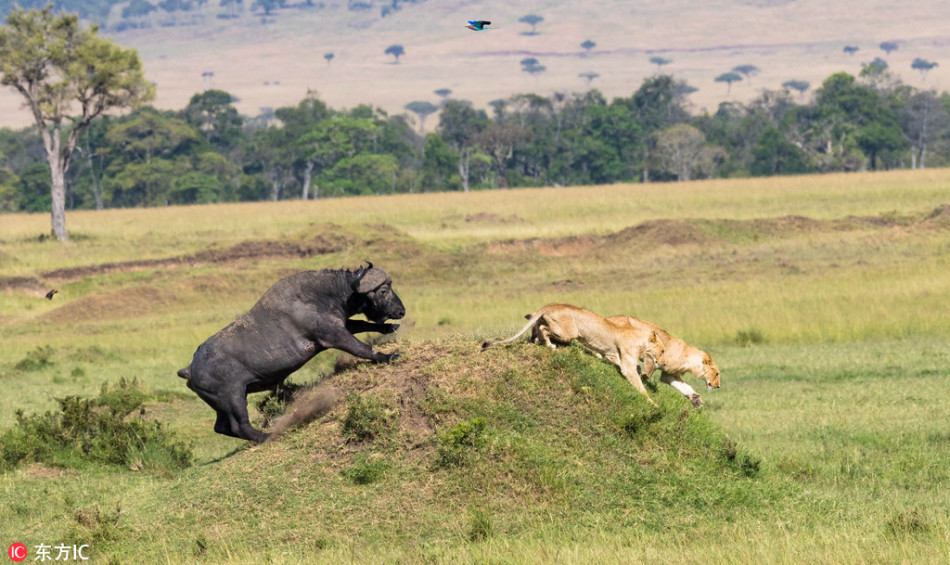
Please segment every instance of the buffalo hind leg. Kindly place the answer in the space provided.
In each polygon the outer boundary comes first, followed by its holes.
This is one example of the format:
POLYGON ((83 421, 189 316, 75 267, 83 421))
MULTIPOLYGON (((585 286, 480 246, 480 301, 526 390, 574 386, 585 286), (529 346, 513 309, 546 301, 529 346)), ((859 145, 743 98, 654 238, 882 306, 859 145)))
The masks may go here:
MULTIPOLYGON (((224 411, 228 419, 228 423, 231 433, 226 435, 248 440, 257 443, 263 443, 270 435, 251 427, 247 406, 246 392, 234 390, 226 394, 224 399, 226 403, 224 411)), ((217 422, 215 427, 217 432, 217 422)))
POLYGON ((231 418, 226 412, 218 410, 216 420, 214 426, 214 431, 219 434, 242 439, 232 431, 231 418))

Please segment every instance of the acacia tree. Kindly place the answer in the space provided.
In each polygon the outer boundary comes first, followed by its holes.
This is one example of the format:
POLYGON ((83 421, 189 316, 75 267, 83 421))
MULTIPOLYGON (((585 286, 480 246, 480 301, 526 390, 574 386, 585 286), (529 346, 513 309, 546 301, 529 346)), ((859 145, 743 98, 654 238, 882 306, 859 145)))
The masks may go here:
POLYGON ((851 45, 843 47, 843 51, 853 57, 853 56, 860 48, 856 46, 849 46, 851 45))
POLYGON ((662 69, 663 66, 672 63, 671 59, 660 56, 654 56, 649 59, 650 62, 657 65, 658 71, 662 69))
POLYGON ((898 50, 899 46, 896 42, 892 41, 887 41, 880 43, 879 48, 885 52, 885 56, 887 56, 893 51, 898 50))
POLYGON ((727 91, 727 95, 731 93, 731 84, 734 82, 741 81, 742 77, 738 74, 734 72, 728 72, 722 74, 718 76, 713 80, 716 82, 726 82, 728 85, 727 91))
POLYGON ((733 71, 740 73, 745 76, 746 80, 749 81, 750 77, 758 73, 759 69, 755 65, 747 64, 743 64, 745 65, 740 65, 733 68, 733 71))
POLYGON ((806 81, 800 80, 790 80, 783 83, 782 86, 787 89, 796 90, 799 94, 800 98, 803 98, 805 92, 810 88, 810 84, 806 81))
POLYGON ((110 108, 134 107, 153 98, 155 89, 145 78, 137 51, 124 49, 107 39, 98 36, 98 29, 96 25, 83 29, 76 14, 55 15, 51 4, 41 10, 14 9, 7 17, 5 26, 0 27, 0 83, 14 88, 24 96, 42 138, 51 173, 51 225, 53 234, 61 241, 69 240, 65 222, 65 177, 80 133, 97 117, 110 108))
POLYGON ((384 52, 385 54, 394 56, 395 60, 395 64, 399 64, 399 57, 403 55, 405 51, 402 45, 395 44, 388 47, 384 52))
POLYGON ((530 14, 519 18, 519 22, 528 24, 532 28, 530 32, 525 32, 521 35, 537 35, 536 29, 536 25, 542 22, 544 19, 542 16, 534 14, 530 14))
POLYGON ((425 127, 425 119, 430 115, 438 111, 439 107, 427 101, 413 101, 406 105, 404 108, 414 113, 418 116, 420 124, 420 135, 424 135, 425 127))
POLYGON ((921 75, 922 81, 926 81, 927 72, 938 65, 938 63, 925 60, 921 58, 915 58, 911 65, 912 69, 920 71, 921 75))

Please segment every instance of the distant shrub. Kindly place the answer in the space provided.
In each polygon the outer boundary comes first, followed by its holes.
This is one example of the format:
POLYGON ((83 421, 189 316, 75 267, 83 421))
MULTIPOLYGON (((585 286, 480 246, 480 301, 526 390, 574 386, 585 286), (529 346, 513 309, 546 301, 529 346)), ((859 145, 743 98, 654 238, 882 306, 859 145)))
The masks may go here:
POLYGON ((130 381, 123 379, 115 386, 104 385, 99 398, 87 399, 74 396, 58 399, 59 409, 42 414, 26 415, 21 409, 16 412, 16 424, 0 436, 0 470, 10 469, 24 462, 40 462, 56 466, 79 468, 91 464, 116 465, 135 470, 145 470, 167 477, 175 471, 190 466, 193 456, 191 448, 176 440, 160 422, 145 420, 129 416, 138 409, 140 416, 144 415, 143 403, 149 396, 140 390, 137 380, 130 381))
POLYGON ((738 331, 734 339, 735 343, 740 346, 745 347, 752 345, 764 344, 766 341, 763 332, 756 328, 750 328, 750 329, 738 331))
POLYGON ((751 456, 740 454, 736 443, 730 439, 726 438, 723 444, 721 452, 725 460, 732 465, 738 468, 742 473, 751 478, 758 476, 761 464, 760 460, 751 456))
POLYGON ((25 357, 14 365, 15 369, 22 372, 33 372, 41 370, 51 366, 54 364, 51 359, 54 353, 54 349, 48 345, 36 347, 28 353, 25 357))

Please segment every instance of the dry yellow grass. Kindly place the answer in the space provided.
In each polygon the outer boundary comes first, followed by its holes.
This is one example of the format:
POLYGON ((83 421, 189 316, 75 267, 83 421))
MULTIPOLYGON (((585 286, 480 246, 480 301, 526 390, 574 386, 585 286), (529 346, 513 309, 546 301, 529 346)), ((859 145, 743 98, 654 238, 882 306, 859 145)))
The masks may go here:
POLYGON ((750 179, 725 179, 682 183, 626 184, 578 187, 326 199, 306 202, 249 203, 162 208, 67 212, 67 227, 77 241, 63 245, 51 241, 37 242, 36 237, 50 231, 48 214, 8 214, 0 217, 0 258, 8 275, 32 274, 40 270, 129 259, 128 247, 136 249, 136 259, 155 259, 191 253, 211 245, 223 246, 248 240, 289 239, 317 224, 386 224, 399 229, 412 238, 446 250, 481 241, 610 233, 651 219, 716 218, 746 219, 799 215, 817 219, 830 219, 844 216, 919 213, 950 201, 950 170, 927 170, 750 179), (499 221, 471 221, 482 214, 499 221))
MULTIPOLYGON (((648 59, 657 54, 674 60, 663 69, 701 89, 690 97, 696 109, 714 111, 722 100, 748 101, 765 88, 775 89, 788 79, 808 80, 814 89, 834 71, 860 72, 862 63, 885 54, 877 47, 881 41, 899 41, 900 49, 887 57, 890 68, 908 84, 944 89, 950 69, 945 65, 932 69, 925 84, 909 64, 916 57, 939 61, 945 54, 947 9, 935 0, 914 3, 913 9, 883 0, 847 0, 831 3, 815 0, 747 0, 729 3, 697 3, 686 0, 634 5, 622 0, 587 3, 576 0, 537 0, 528 3, 432 1, 406 6, 383 20, 378 11, 347 12, 343 2, 331 3, 327 10, 283 10, 267 26, 252 14, 224 24, 209 13, 200 25, 124 32, 111 36, 121 44, 139 49, 149 79, 158 83, 158 108, 179 109, 205 87, 202 72, 215 72, 211 85, 239 97, 238 109, 246 115, 258 115, 260 108, 294 105, 312 88, 335 109, 367 102, 400 114, 412 100, 436 100, 433 90, 451 87, 454 97, 471 100, 480 108, 492 100, 521 92, 583 91, 587 86, 577 74, 593 70, 601 76, 592 84, 610 97, 628 96, 658 69, 648 59), (761 73, 728 89, 713 78, 743 63, 756 65, 761 73), (536 79, 521 71, 520 59, 534 55, 548 69, 536 79), (493 31, 473 34, 462 26, 473 17, 493 20, 493 31), (536 36, 521 35, 530 28, 517 20, 530 12, 544 16, 536 36), (398 66, 383 51, 391 44, 402 44, 407 52, 398 66), (588 57, 578 45, 589 38, 598 44, 588 57), (861 47, 853 58, 841 51, 846 44, 861 47), (322 57, 327 51, 336 53, 331 66, 322 57)), ((16 127, 30 125, 30 113, 20 110, 21 96, 6 89, 0 95, 0 124, 16 127)))

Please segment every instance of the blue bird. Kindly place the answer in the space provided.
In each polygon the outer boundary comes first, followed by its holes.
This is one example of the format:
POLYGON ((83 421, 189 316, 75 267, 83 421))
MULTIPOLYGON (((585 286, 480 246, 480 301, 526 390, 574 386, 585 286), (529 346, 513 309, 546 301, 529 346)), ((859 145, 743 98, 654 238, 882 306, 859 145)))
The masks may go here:
POLYGON ((482 31, 490 29, 486 27, 492 23, 489 21, 477 20, 475 21, 468 21, 469 26, 463 26, 474 31, 482 31))

